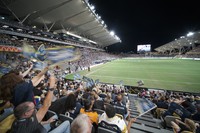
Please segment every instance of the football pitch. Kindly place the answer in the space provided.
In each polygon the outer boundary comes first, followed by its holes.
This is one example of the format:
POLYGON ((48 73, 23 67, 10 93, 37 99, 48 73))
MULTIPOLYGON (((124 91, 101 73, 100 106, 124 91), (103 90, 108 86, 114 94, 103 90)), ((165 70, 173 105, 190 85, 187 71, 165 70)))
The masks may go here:
MULTIPOLYGON (((122 79, 124 85, 134 86, 138 86, 137 81, 141 80, 145 83, 142 87, 154 89, 176 90, 178 91, 191 92, 200 93, 200 61, 193 60, 173 59, 121 59, 110 62, 91 68, 91 71, 89 72, 85 70, 78 73, 82 76, 85 76, 93 79, 94 80, 99 79, 100 82, 116 84, 121 84, 119 83, 122 79)), ((69 74, 68 78, 72 78, 74 76, 70 75, 69 74)))

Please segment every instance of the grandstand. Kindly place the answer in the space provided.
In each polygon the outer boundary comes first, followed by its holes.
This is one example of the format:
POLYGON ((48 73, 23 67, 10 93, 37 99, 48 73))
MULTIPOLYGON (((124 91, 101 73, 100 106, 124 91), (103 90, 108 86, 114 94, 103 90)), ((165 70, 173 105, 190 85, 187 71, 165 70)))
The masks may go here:
MULTIPOLYGON (((68 46, 72 46, 80 50, 80 58, 71 61, 67 60, 55 66, 52 70, 58 80, 58 89, 54 92, 56 101, 62 96, 70 95, 69 93, 80 87, 82 93, 87 93, 83 91, 87 87, 91 89, 90 91, 95 90, 98 95, 112 92, 113 95, 126 92, 127 102, 127 107, 130 113, 130 118, 138 117, 138 108, 133 102, 138 98, 144 98, 151 99, 160 109, 159 102, 168 102, 167 98, 174 102, 186 102, 183 100, 190 99, 193 105, 199 104, 200 99, 199 82, 199 62, 194 61, 199 59, 200 55, 199 47, 200 41, 200 32, 196 32, 192 35, 186 37, 182 37, 159 47, 154 50, 158 51, 145 54, 121 54, 119 55, 107 53, 104 48, 110 45, 121 42, 120 38, 116 35, 109 31, 107 26, 92 7, 88 0, 63 0, 59 1, 39 0, 30 1, 24 0, 17 1, 13 0, 9 1, 5 0, 0 0, 0 62, 1 76, 13 69, 17 69, 23 72, 30 69, 29 63, 34 61, 23 57, 22 48, 24 43, 31 45, 34 49, 38 49, 43 43, 46 49, 68 46), (181 77, 170 76, 170 74, 175 73, 177 69, 166 76, 164 73, 167 69, 169 63, 174 64, 178 63, 172 58, 190 58, 185 62, 189 62, 194 60, 192 69, 182 70, 177 74, 181 77), (153 72, 151 68, 155 68, 149 60, 156 62, 162 62, 162 68, 167 68, 159 72, 158 68, 153 72), (148 65, 152 75, 148 75, 149 71, 141 68, 148 65), (190 71, 185 79, 181 74, 186 71, 190 71), (174 84, 169 84, 167 80, 174 77, 174 84), (142 74, 136 75, 137 71, 145 72, 142 74), (89 80, 83 82, 83 75, 89 80), (156 74, 158 79, 152 80, 156 74), (163 95, 166 99, 161 101, 163 95), (127 73, 121 73, 126 69, 127 73), (73 76, 79 74, 78 78, 73 76), (130 74, 135 69, 133 75, 130 74), (65 78, 71 76, 69 80, 65 78), (168 78, 164 79, 161 75, 168 78), (127 64, 131 62, 136 64, 127 64), (124 66, 118 63, 126 64, 124 66), (96 78, 96 83, 93 82, 96 78), (110 64, 114 65, 109 67, 110 64), (181 81, 183 84, 179 84, 181 81), (154 73, 162 74, 159 75, 154 73), (136 83, 141 83, 140 85, 136 83)), ((132 125, 130 131, 140 133, 173 133, 172 127, 167 125, 167 120, 160 114, 156 109, 150 111, 139 117, 132 125)), ((188 105, 183 105, 187 111, 191 112, 191 116, 198 112, 196 107, 192 108, 188 103, 184 103, 188 105), (191 108, 195 110, 195 112, 191 111, 191 108)), ((0 119, 0 133, 10 128, 11 124, 5 125, 0 119)), ((24 79, 29 80, 37 74, 39 70, 31 70, 29 74, 24 79)), ((82 100, 82 94, 79 94, 79 100, 82 100)), ((70 117, 70 123, 74 119, 70 117)), ((65 115, 61 118, 67 119, 65 115)), ((200 123, 196 119, 195 123, 200 123)), ((43 82, 48 79, 46 77, 43 82)), ((0 99, 1 102, 5 99, 0 99)), ((180 66, 176 66, 178 69, 180 66)), ((0 110, 2 114, 4 112, 0 110)))
POLYGON ((154 49, 160 53, 172 55, 178 55, 176 54, 180 55, 185 54, 187 52, 188 52, 193 49, 200 44, 200 32, 199 31, 192 33, 188 33, 188 35, 186 36, 181 36, 180 38, 176 39, 175 40, 168 43, 157 48, 154 49))

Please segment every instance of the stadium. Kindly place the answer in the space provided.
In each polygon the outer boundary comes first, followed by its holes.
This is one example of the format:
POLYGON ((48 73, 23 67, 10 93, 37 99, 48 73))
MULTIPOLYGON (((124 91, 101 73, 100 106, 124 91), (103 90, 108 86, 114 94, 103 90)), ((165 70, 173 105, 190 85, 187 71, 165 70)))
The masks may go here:
POLYGON ((185 133, 196 133, 200 132, 200 60, 200 31, 188 34, 158 47, 151 51, 151 44, 146 44, 138 45, 137 54, 129 53, 111 53, 107 51, 107 46, 123 42, 113 31, 109 31, 107 26, 100 16, 96 13, 92 4, 87 0, 63 0, 59 1, 37 0, 32 1, 22 0, 0 0, 0 74, 1 78, 0 85, 0 133, 17 132, 54 132, 81 133, 85 131, 95 133, 122 133, 126 132, 135 133, 174 133, 178 132, 185 133), (23 128, 23 124, 27 124, 27 128, 23 128), (33 112, 36 108, 37 112, 33 112), (183 125, 179 125, 182 121, 183 125))

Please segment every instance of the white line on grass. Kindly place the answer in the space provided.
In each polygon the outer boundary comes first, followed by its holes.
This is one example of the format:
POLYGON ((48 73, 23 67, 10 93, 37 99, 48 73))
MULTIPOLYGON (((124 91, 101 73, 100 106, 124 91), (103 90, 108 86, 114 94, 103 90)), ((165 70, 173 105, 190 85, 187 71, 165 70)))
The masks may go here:
MULTIPOLYGON (((187 82, 183 82, 169 81, 162 80, 150 79, 144 79, 143 77, 143 80, 152 81, 165 82, 177 83, 181 83, 192 84, 200 84, 200 83, 195 83, 187 82)), ((104 76, 100 75, 102 76, 98 75, 94 75, 88 74, 89 75, 97 77, 108 77, 118 79, 132 79, 141 80, 137 78, 132 78, 122 77, 118 77, 108 76, 104 76)))
POLYGON ((90 72, 85 75, 86 76, 90 75, 96 72, 105 67, 107 66, 103 66, 99 68, 97 68, 94 70, 90 72))
MULTIPOLYGON (((188 75, 186 76, 193 75, 200 75, 200 74, 196 73, 198 74, 186 74, 182 72, 178 73, 173 73, 175 72, 169 73, 171 72, 154 72, 146 71, 146 73, 156 74, 157 73, 159 74, 162 73, 162 74, 165 73, 169 75, 169 74, 172 75, 188 75)), ((123 72, 132 73, 139 72, 141 72, 137 70, 136 72, 136 70, 126 71, 123 70, 123 72)), ((109 71, 107 72, 112 71, 117 71, 115 70, 101 70, 103 73, 103 71, 105 72, 109 71)))

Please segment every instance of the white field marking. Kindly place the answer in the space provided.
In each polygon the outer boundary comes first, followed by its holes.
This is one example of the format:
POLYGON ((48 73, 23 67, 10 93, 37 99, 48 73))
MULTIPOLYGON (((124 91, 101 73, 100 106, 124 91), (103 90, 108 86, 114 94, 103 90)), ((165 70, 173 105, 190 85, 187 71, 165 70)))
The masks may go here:
POLYGON ((90 75, 96 72, 105 67, 107 66, 103 66, 99 68, 94 69, 96 70, 91 71, 84 76, 86 76, 90 75))
MULTIPOLYGON (((200 83, 195 83, 187 82, 183 82, 169 81, 161 80, 149 79, 145 79, 143 78, 142 80, 152 81, 157 82, 155 81, 162 82, 169 82, 173 83, 171 82, 175 83, 179 83, 192 84, 200 84, 200 83)), ((96 75, 92 75, 90 76, 101 77, 108 77, 118 79, 132 79, 141 80, 138 78, 134 78, 120 77, 106 76, 104 76, 100 75, 102 76, 96 75)))
MULTIPOLYGON (((146 73, 148 73, 155 74, 153 73, 157 74, 155 73, 161 74, 159 73, 164 73, 172 75, 187 75, 185 76, 192 75, 200 75, 200 74, 196 73, 198 74, 187 74, 180 72, 181 73, 176 73, 172 72, 174 73, 166 72, 156 72, 146 71, 146 73)), ((126 73, 135 72, 141 72, 139 70, 137 71, 135 70, 131 71, 133 70, 129 71, 124 71, 123 69, 123 72, 128 72, 126 73)), ((100 70, 102 71, 106 71, 104 72, 109 71, 116 71, 114 70, 100 70)), ((144 72, 144 71, 143 70, 143 72, 144 72)))

